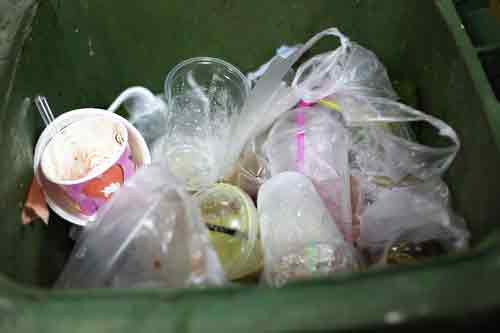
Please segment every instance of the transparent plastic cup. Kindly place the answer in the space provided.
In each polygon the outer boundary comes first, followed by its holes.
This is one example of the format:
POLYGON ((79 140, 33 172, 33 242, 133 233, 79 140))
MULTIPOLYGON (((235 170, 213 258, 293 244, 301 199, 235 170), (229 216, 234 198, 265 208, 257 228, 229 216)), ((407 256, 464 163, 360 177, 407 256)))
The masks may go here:
POLYGON ((199 57, 186 60, 176 66, 168 75, 165 82, 165 96, 169 110, 167 133, 157 153, 167 160, 173 174, 185 181, 188 189, 195 190, 211 185, 219 178, 225 155, 225 151, 229 143, 232 126, 239 115, 249 92, 249 84, 245 76, 234 66, 220 59, 204 57, 199 57))
POLYGON ((353 248, 344 239, 311 181, 305 175, 295 172, 283 172, 273 177, 261 186, 258 198, 258 209, 264 257, 264 277, 267 283, 273 286, 280 286, 290 281, 316 277, 326 276, 339 272, 349 272, 358 269, 358 262, 353 248))
POLYGON ((267 160, 270 173, 273 176, 285 171, 298 171, 311 179, 326 206, 346 240, 352 241, 352 217, 349 166, 348 162, 349 140, 348 134, 337 114, 320 106, 300 107, 285 113, 277 120, 271 129, 262 149, 267 160))
POLYGON ((212 244, 218 255, 227 278, 233 280, 238 279, 256 272, 262 268, 262 256, 259 235, 259 228, 257 210, 251 198, 238 187, 222 183, 218 183, 203 191, 199 192, 195 195, 202 214, 202 218, 208 229, 212 244))

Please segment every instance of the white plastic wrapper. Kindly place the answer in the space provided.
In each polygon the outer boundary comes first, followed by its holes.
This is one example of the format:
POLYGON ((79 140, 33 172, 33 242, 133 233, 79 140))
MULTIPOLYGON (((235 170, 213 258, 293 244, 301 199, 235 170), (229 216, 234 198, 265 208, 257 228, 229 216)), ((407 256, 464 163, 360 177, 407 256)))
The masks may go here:
POLYGON ((139 170, 122 188, 99 213, 97 221, 83 231, 68 262, 55 287, 60 288, 126 288, 149 287, 179 288, 192 286, 221 285, 226 280, 216 254, 209 242, 207 231, 200 219, 199 211, 188 195, 181 189, 181 185, 171 176, 165 164, 155 164, 139 170))
POLYGON ((352 221, 350 191, 350 175, 348 161, 349 140, 348 132, 342 124, 338 114, 319 106, 313 107, 300 107, 283 114, 272 127, 263 148, 265 158, 269 161, 269 169, 272 176, 285 171, 296 171, 302 173, 311 179, 329 212, 336 222, 339 229, 348 241, 352 241, 352 221))
POLYGON ((331 275, 340 272, 350 272, 358 269, 358 261, 353 248, 345 241, 335 222, 324 205, 313 184, 306 176, 296 172, 283 172, 273 177, 262 185, 258 198, 258 210, 260 218, 260 227, 264 257, 264 281, 271 286, 281 286, 290 281, 331 275))
POLYGON ((403 240, 415 242, 420 242, 430 240, 435 240, 440 242, 448 252, 463 250, 467 248, 469 235, 463 219, 453 213, 450 207, 448 187, 439 179, 433 179, 423 183, 401 187, 378 189, 375 201, 365 209, 361 216, 361 232, 358 244, 371 258, 380 258, 387 247, 397 240, 403 240))

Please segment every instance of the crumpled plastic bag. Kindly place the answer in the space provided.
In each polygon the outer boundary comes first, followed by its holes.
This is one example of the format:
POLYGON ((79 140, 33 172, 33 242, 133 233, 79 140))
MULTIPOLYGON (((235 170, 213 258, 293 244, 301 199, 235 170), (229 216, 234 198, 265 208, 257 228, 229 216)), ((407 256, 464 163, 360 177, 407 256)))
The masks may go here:
MULTIPOLYGON (((334 50, 314 56, 299 66, 289 88, 289 96, 295 96, 308 103, 325 105, 340 113, 350 133, 349 164, 351 171, 351 205, 354 211, 353 224, 359 224, 360 213, 377 199, 377 194, 387 186, 405 185, 409 182, 429 180, 442 175, 448 168, 454 159, 459 149, 460 143, 455 131, 441 120, 398 102, 398 97, 393 88, 385 68, 374 53, 352 41, 334 27, 323 31, 313 37, 306 45, 310 45, 325 36, 334 36, 340 40, 340 46, 334 50), (448 147, 432 147, 416 142, 408 125, 415 122, 424 122, 436 129, 439 135, 447 139, 448 147)), ((285 47, 287 56, 299 54, 306 46, 285 47)), ((276 96, 271 104, 263 105, 270 113, 274 112, 273 103, 277 103, 280 96, 276 96)), ((281 56, 283 52, 278 52, 272 61, 281 56)), ((353 239, 357 238, 357 232, 353 231, 353 239)), ((262 75, 261 70, 256 76, 262 75)), ((261 165, 263 169, 269 166, 261 165)))
POLYGON ((273 59, 268 69, 257 82, 268 76, 272 63, 282 56, 288 56, 287 61, 292 64, 302 55, 304 51, 324 36, 334 36, 340 40, 340 46, 334 50, 314 56, 299 66, 286 95, 275 95, 268 104, 261 103, 260 107, 270 115, 279 114, 287 111, 273 107, 280 101, 285 101, 287 96, 294 96, 308 103, 325 102, 340 111, 348 127, 361 127, 362 133, 367 129, 365 136, 370 145, 370 150, 358 149, 355 142, 353 149, 358 155, 366 154, 359 159, 367 161, 368 165, 360 165, 368 171, 383 169, 384 175, 396 183, 409 175, 425 180, 443 174, 453 161, 459 149, 460 143, 455 131, 441 120, 398 102, 398 97, 391 84, 386 69, 373 52, 352 41, 335 28, 329 28, 317 34, 303 46, 286 47, 286 52, 279 52, 273 59), (386 130, 388 126, 404 128, 404 123, 424 122, 435 128, 440 136, 447 138, 449 145, 445 147, 430 147, 411 140, 411 135, 401 135, 386 130))
POLYGON ((446 171, 454 159, 459 149, 460 143, 455 131, 443 121, 398 102, 385 68, 374 53, 351 41, 335 29, 329 29, 331 35, 337 36, 342 44, 337 49, 312 57, 298 68, 292 85, 304 101, 313 103, 323 100, 336 103, 348 126, 372 126, 379 127, 378 131, 372 132, 366 137, 373 142, 371 151, 358 150, 358 154, 372 154, 379 164, 385 164, 386 176, 397 182, 409 174, 423 180, 441 175, 446 171), (381 129, 379 125, 409 123, 412 122, 425 122, 435 128, 440 136, 447 138, 449 145, 445 147, 430 147, 410 140, 402 136, 381 129))
POLYGON ((424 121, 436 128, 441 136, 448 138, 450 143, 449 147, 431 147, 417 143, 404 136, 386 131, 380 135, 376 134, 376 139, 386 146, 391 147, 391 151, 384 151, 385 147, 378 145, 374 148, 385 154, 372 164, 386 164, 386 176, 397 182, 409 174, 422 179, 427 179, 444 173, 455 157, 460 145, 458 138, 453 129, 440 120, 396 101, 398 97, 393 89, 385 68, 374 53, 351 41, 336 28, 329 28, 315 35, 304 44, 280 48, 275 56, 254 73, 250 73, 254 86, 236 124, 232 130, 232 141, 227 152, 222 174, 227 177, 232 174, 246 144, 266 130, 280 115, 296 106, 300 100, 313 104, 324 101, 336 104, 348 126, 385 126, 394 124, 401 127, 403 123, 424 121), (326 36, 333 36, 339 38, 341 45, 332 51, 314 56, 298 67, 291 84, 286 83, 286 77, 292 73, 292 67, 303 54, 319 40, 326 36))
POLYGON ((268 63, 263 65, 257 72, 251 75, 254 81, 254 85, 237 122, 232 131, 232 141, 227 153, 223 169, 223 175, 229 175, 233 173, 236 162, 240 157, 245 146, 249 141, 258 136, 268 129, 280 115, 296 106, 301 99, 301 91, 294 86, 289 84, 288 79, 293 72, 292 67, 302 56, 309 49, 316 43, 325 36, 339 33, 336 27, 322 31, 311 38, 305 44, 301 44, 291 47, 287 47, 277 53, 268 63))
POLYGON ((165 163, 151 165, 140 170, 116 193, 107 205, 100 210, 96 221, 85 229, 80 237, 70 258, 55 287, 60 288, 121 288, 152 287, 179 288, 191 286, 220 285, 226 281, 217 256, 209 241, 207 231, 201 220, 199 210, 191 198, 185 193, 177 180, 171 176, 165 163))
POLYGON ((466 228, 465 221, 451 210, 449 188, 438 177, 427 181, 401 187, 386 188, 376 187, 377 193, 373 202, 367 206, 361 215, 361 231, 358 246, 374 261, 380 260, 386 248, 399 239, 414 242, 421 242, 429 240, 438 240, 449 253, 466 249, 468 245, 469 233, 466 228))

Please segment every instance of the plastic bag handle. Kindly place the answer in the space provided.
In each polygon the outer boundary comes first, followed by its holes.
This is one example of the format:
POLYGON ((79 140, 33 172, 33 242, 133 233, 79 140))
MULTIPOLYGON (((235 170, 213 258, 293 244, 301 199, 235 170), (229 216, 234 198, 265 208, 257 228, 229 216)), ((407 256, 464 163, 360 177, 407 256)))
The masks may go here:
POLYGON ((152 104, 157 103, 157 97, 149 90, 143 87, 137 86, 128 88, 119 95, 108 108, 107 110, 114 113, 118 110, 121 105, 125 103, 142 104, 152 104))
POLYGON ((330 72, 335 63, 333 60, 337 56, 338 52, 343 53, 350 47, 351 43, 348 37, 344 35, 336 28, 329 28, 313 36, 303 47, 303 53, 309 49, 321 39, 326 36, 337 36, 340 42, 340 47, 326 54, 321 54, 313 57, 307 61, 297 69, 297 72, 292 82, 292 87, 300 92, 299 94, 305 102, 316 102, 330 94, 329 92, 320 91, 314 92, 311 90, 307 90, 301 86, 313 85, 318 76, 311 75, 301 83, 299 83, 305 72, 313 63, 318 61, 318 59, 325 57, 325 59, 321 59, 319 66, 314 70, 318 73, 326 73, 330 72))

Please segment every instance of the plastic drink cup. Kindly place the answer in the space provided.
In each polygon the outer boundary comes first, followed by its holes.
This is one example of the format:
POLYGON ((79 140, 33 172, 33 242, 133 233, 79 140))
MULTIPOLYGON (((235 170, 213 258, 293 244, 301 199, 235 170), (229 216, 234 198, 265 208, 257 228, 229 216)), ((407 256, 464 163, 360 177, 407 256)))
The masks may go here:
POLYGON ((279 287, 289 281, 294 280, 323 276, 338 272, 355 270, 358 264, 351 246, 345 242, 343 236, 337 227, 311 181, 305 176, 296 172, 283 172, 273 177, 261 186, 258 198, 258 208, 264 256, 264 276, 268 284, 279 287))
POLYGON ((167 158, 170 168, 174 175, 185 181, 188 189, 197 190, 213 184, 221 177, 220 173, 231 134, 231 130, 235 120, 239 115, 248 94, 249 86, 247 79, 236 67, 220 59, 202 57, 189 59, 177 65, 168 75, 165 82, 165 96, 169 110, 167 137, 161 149, 162 158, 167 158))

